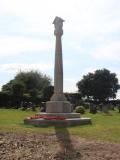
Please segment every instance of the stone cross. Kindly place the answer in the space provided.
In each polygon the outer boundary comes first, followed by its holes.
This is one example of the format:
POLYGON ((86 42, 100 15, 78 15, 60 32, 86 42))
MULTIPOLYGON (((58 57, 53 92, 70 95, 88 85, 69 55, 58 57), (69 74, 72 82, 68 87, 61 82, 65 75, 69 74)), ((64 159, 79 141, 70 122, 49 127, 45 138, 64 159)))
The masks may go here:
POLYGON ((64 94, 63 93, 63 67, 62 50, 62 43, 61 38, 63 34, 63 30, 62 29, 64 20, 59 17, 55 17, 54 21, 53 22, 53 23, 55 27, 54 34, 56 38, 55 51, 55 58, 54 75, 54 93, 50 100, 46 104, 46 112, 49 113, 70 113, 71 111, 71 106, 69 102, 67 100, 64 94))
POLYGON ((51 99, 53 101, 65 101, 66 99, 63 93, 63 67, 62 52, 62 47, 61 36, 63 35, 63 31, 62 28, 64 20, 58 17, 56 17, 54 21, 53 22, 53 23, 55 27, 54 34, 56 37, 55 55, 55 60, 54 75, 54 93, 51 99))
POLYGON ((40 113, 37 115, 52 117, 53 119, 49 120, 44 119, 34 119, 28 118, 24 120, 24 123, 27 124, 31 124, 37 126, 47 126, 51 125, 62 126, 68 126, 86 124, 91 124, 91 119, 89 118, 80 118, 80 114, 78 113, 72 113, 72 110, 70 102, 67 101, 66 98, 63 93, 63 69, 62 50, 62 45, 61 38, 63 34, 63 30, 62 29, 64 20, 57 16, 53 22, 53 23, 55 27, 54 34, 56 38, 55 53, 55 58, 54 77, 54 93, 50 101, 46 102, 46 113, 40 113), (65 118, 65 120, 54 119, 55 116, 65 118))

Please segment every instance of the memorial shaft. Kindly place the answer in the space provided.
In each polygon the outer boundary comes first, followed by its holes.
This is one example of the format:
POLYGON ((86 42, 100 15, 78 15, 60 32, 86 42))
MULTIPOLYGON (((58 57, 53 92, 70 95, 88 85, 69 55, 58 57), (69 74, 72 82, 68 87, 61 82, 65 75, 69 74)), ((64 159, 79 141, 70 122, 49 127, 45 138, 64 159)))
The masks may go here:
POLYGON ((55 27, 54 34, 56 38, 55 51, 55 59, 54 74, 54 93, 51 99, 51 101, 65 101, 66 99, 63 93, 63 66, 62 51, 62 42, 61 38, 63 34, 63 32, 62 28, 64 20, 60 19, 62 18, 56 17, 53 23, 55 27))
POLYGON ((58 94, 62 94, 63 92, 63 67, 62 52, 62 48, 61 37, 60 35, 56 35, 56 39, 55 54, 55 61, 54 76, 54 93, 58 94))
POLYGON ((63 93, 63 67, 62 50, 62 42, 61 38, 63 34, 63 32, 62 28, 64 20, 63 21, 60 17, 56 17, 53 23, 55 28, 54 33, 54 34, 56 38, 55 41, 56 39, 55 48, 55 56, 54 73, 54 93, 51 98, 46 104, 46 112, 49 113, 71 113, 71 106, 69 102, 67 100, 64 94, 63 93))

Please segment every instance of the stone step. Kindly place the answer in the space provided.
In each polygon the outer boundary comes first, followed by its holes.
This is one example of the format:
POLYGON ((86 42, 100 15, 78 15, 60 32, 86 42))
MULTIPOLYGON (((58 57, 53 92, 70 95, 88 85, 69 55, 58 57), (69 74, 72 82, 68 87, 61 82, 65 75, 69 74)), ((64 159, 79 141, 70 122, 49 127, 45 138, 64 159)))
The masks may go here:
POLYGON ((38 119, 26 119, 24 120, 24 124, 27 124, 36 126, 41 127, 54 126, 58 126, 63 127, 81 125, 91 124, 91 119, 89 118, 67 118, 69 119, 61 120, 52 120, 38 119))
POLYGON ((80 113, 48 113, 44 112, 42 113, 38 113, 35 115, 46 116, 52 116, 50 117, 54 116, 57 116, 67 118, 80 118, 80 113))

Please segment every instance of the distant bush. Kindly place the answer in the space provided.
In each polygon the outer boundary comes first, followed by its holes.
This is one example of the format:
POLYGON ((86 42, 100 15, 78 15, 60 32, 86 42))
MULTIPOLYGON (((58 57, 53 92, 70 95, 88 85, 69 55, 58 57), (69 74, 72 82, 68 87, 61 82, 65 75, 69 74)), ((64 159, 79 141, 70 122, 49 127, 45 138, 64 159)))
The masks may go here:
POLYGON ((5 92, 0 92, 0 107, 8 107, 9 106, 10 98, 11 100, 11 95, 9 93, 5 92))
POLYGON ((75 108, 75 112, 78 113, 84 114, 85 112, 85 108, 82 106, 78 106, 75 108))
POLYGON ((83 105, 85 109, 89 109, 90 108, 90 104, 88 103, 83 103, 83 105))

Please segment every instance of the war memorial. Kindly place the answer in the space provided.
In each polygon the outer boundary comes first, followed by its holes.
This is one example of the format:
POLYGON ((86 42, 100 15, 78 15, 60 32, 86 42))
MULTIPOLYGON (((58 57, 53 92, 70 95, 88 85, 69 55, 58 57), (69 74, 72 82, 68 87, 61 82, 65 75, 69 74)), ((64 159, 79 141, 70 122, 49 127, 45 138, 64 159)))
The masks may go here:
POLYGON ((53 22, 55 28, 54 32, 55 38, 56 36, 55 51, 55 56, 54 75, 54 93, 51 98, 50 101, 46 102, 46 112, 44 113, 38 113, 36 116, 37 118, 32 119, 29 117, 25 119, 24 118, 24 123, 27 124, 29 124, 37 126, 47 126, 51 125, 66 126, 82 125, 87 124, 91 124, 91 119, 89 118, 82 118, 80 114, 78 113, 74 113, 72 109, 72 107, 69 101, 68 102, 63 92, 63 68, 62 49, 62 40, 61 38, 63 34, 63 28, 62 30, 64 20, 63 19, 59 17, 55 17, 54 21, 53 22))

